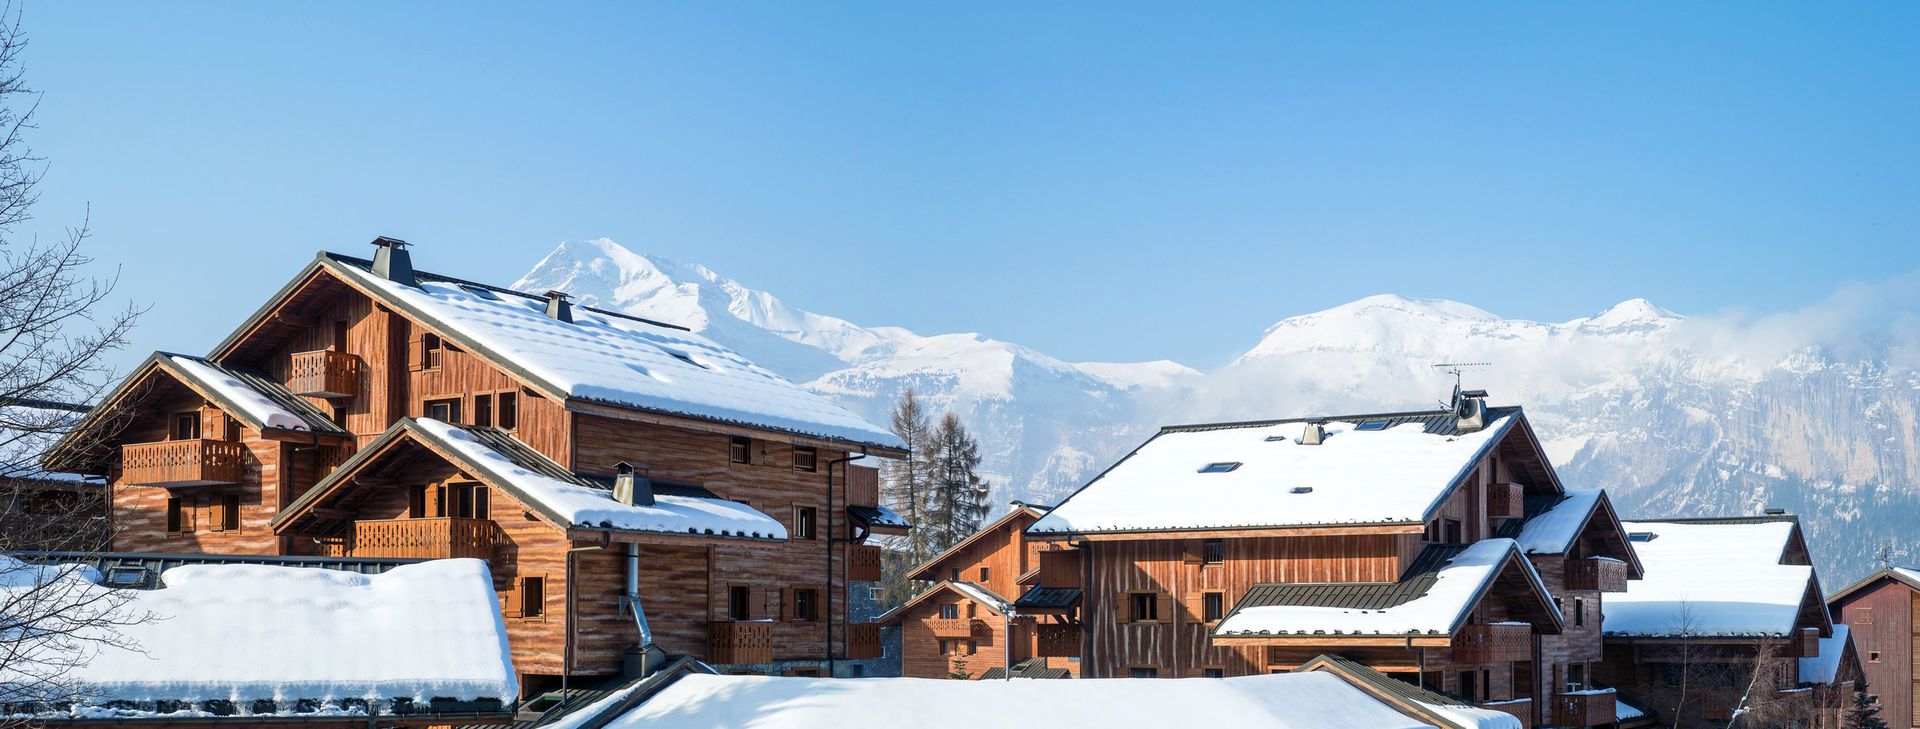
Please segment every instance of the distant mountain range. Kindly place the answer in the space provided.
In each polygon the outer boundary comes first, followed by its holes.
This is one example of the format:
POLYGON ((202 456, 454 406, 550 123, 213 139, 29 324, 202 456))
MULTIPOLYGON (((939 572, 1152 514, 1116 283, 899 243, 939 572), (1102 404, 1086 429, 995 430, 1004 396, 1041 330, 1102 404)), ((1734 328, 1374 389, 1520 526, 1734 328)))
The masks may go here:
POLYGON ((977 433, 998 498, 1053 503, 1167 423, 1434 407, 1453 383, 1434 363, 1489 362, 1466 373, 1468 385, 1489 389, 1496 403, 1525 405, 1567 485, 1608 488, 1627 516, 1752 514, 1775 505, 1803 515, 1827 587, 1835 588, 1869 572, 1879 545, 1920 546, 1920 371, 1892 364, 1898 343, 1864 338, 1837 349, 1782 327, 1683 317, 1633 298, 1595 315, 1558 324, 1506 319, 1459 302, 1378 296, 1275 322, 1242 356, 1206 374, 1174 362, 1070 363, 1023 346, 972 333, 925 336, 899 327, 869 327, 795 308, 699 265, 639 254, 604 240, 562 243, 529 271, 514 288, 567 290, 584 303, 686 325, 882 424, 900 393, 911 386, 937 408, 955 410, 977 433))

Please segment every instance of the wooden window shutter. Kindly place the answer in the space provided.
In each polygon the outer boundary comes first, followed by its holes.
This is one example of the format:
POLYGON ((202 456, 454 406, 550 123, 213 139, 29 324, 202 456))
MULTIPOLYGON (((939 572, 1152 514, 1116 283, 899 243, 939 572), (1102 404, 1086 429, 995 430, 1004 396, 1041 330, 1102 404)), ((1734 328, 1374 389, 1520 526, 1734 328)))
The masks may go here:
POLYGON ((408 342, 407 354, 409 371, 420 371, 424 369, 426 357, 423 334, 417 332, 410 335, 408 342))
POLYGON ((1194 623, 1204 622, 1204 593, 1190 593, 1180 599, 1182 611, 1181 616, 1183 622, 1194 623))
POLYGON ((1121 624, 1130 623, 1131 593, 1121 592, 1117 594, 1115 601, 1115 622, 1121 624))
POLYGON ((780 619, 784 622, 789 622, 794 621, 795 617, 794 610, 794 589, 790 587, 781 588, 780 595, 780 619))
POLYGON ((517 581, 499 593, 501 604, 502 613, 504 617, 515 618, 522 616, 522 603, 520 599, 520 593, 517 581))
POLYGON ((1159 594, 1156 598, 1158 603, 1157 608, 1157 616, 1158 622, 1171 623, 1174 615, 1173 610, 1174 608, 1172 595, 1164 594, 1159 594))
POLYGON ((226 505, 224 497, 214 497, 209 506, 209 530, 216 532, 225 532, 227 518, 226 505))
POLYGON ((754 620, 765 620, 775 613, 767 605, 768 601, 774 594, 760 587, 749 587, 750 618, 754 620))
POLYGON ((969 600, 965 605, 966 618, 972 619, 977 617, 977 605, 969 600))
POLYGON ((1191 565, 1200 564, 1204 561, 1202 555, 1203 545, 1202 540, 1188 539, 1190 540, 1183 540, 1183 563, 1191 565))

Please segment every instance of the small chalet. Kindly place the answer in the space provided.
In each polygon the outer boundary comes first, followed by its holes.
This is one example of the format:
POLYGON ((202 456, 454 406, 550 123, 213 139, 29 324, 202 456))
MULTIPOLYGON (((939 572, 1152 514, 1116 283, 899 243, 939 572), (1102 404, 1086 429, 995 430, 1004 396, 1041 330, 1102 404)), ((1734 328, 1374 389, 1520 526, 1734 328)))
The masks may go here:
POLYGON ((1913 699, 1920 694, 1920 681, 1913 668, 1920 665, 1920 624, 1913 619, 1920 611, 1920 572, 1909 568, 1887 567, 1829 596, 1828 604, 1836 636, 1849 631, 1869 689, 1878 696, 1882 717, 1892 726, 1920 726, 1920 706, 1913 699))
POLYGON ((1631 583, 1625 593, 1609 597, 1603 606, 1606 661, 1595 669, 1598 676, 1657 712, 1662 720, 1680 726, 1722 725, 1737 713, 1790 709, 1793 701, 1838 700, 1837 692, 1814 689, 1854 681, 1861 671, 1856 658, 1850 661, 1846 631, 1835 631, 1796 516, 1770 512, 1766 516, 1625 522, 1635 553, 1645 568, 1645 578, 1631 583))
POLYGON ((30 564, 0 556, 0 591, 10 606, 33 603, 61 606, 59 614, 35 623, 73 636, 10 643, 21 648, 0 671, 0 682, 10 686, 0 719, 40 725, 336 727, 340 729, 506 724, 519 689, 486 565, 479 560, 447 560, 416 564, 249 557, 242 564, 213 559, 162 560, 91 557, 70 564, 51 554, 48 561, 30 564))
POLYGON ((0 551, 21 550, 94 550, 103 547, 107 541, 104 479, 83 474, 50 472, 38 460, 56 438, 71 429, 88 410, 85 406, 40 400, 18 400, 0 406, 0 551))
POLYGON ((847 620, 848 588, 879 579, 880 551, 870 536, 904 533, 908 525, 878 503, 878 473, 858 460, 905 455, 895 435, 683 327, 575 304, 562 292, 529 293, 417 270, 405 242, 380 237, 370 259, 323 251, 204 357, 158 352, 137 369, 46 458, 49 469, 99 476, 108 483, 115 551, 406 560, 472 557, 488 563, 523 689, 529 694, 646 671, 672 656, 689 656, 740 672, 849 675, 880 655, 879 625, 847 620))

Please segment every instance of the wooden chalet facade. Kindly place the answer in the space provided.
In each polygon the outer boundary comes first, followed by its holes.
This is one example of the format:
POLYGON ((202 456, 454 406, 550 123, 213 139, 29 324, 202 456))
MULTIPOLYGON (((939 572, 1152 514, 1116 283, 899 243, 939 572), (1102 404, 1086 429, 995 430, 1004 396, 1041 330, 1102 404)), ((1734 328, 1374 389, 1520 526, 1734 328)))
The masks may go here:
POLYGON ((533 295, 413 270, 404 243, 382 238, 373 260, 324 252, 206 357, 157 353, 130 376, 100 407, 129 423, 103 444, 72 437, 47 458, 50 465, 107 478, 116 550, 374 558, 479 558, 491 566, 524 691, 544 689, 563 675, 611 675, 666 654, 696 657, 730 671, 827 675, 880 656, 878 625, 846 622, 849 583, 879 580, 879 548, 864 543, 872 533, 903 533, 907 525, 878 503, 877 471, 852 463, 868 455, 904 456, 898 438, 683 328, 571 304, 564 294, 533 295), (643 631, 656 651, 639 651, 643 631))
MULTIPOLYGON (((880 623, 901 626, 902 676, 928 678, 1003 676, 1012 667, 1016 675, 1079 675, 1079 590, 1077 584, 1041 584, 1042 565, 1047 561, 1073 557, 1063 544, 1029 538, 1024 531, 1047 512, 1044 507, 1015 503, 1008 513, 912 571, 911 579, 936 585, 881 618, 880 623)), ((1072 570, 1053 569, 1052 575, 1072 575, 1072 570)))
POLYGON ((1837 627, 1848 627, 1861 664, 1863 676, 1870 691, 1877 695, 1882 717, 1890 727, 1920 727, 1920 678, 1914 670, 1920 666, 1920 600, 1914 599, 1920 592, 1920 572, 1889 566, 1828 597, 1830 613, 1837 627))
POLYGON ((102 479, 81 474, 46 471, 38 461, 43 450, 88 412, 86 406, 57 402, 23 399, 0 402, 0 551, 91 551, 103 548, 107 542, 105 485, 102 479))

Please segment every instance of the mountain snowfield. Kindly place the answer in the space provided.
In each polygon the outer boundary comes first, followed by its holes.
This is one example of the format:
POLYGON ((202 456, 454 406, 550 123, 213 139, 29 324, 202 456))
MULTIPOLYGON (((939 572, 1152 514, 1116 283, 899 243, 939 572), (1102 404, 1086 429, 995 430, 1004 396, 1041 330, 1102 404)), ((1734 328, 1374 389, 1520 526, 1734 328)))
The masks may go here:
POLYGON ((1813 335, 1825 321, 1757 322, 1683 317, 1635 298, 1588 317, 1557 323, 1506 319, 1463 303, 1380 295, 1276 322, 1243 355, 1207 374, 1174 362, 1070 363, 1023 346, 972 333, 924 336, 898 327, 870 327, 798 309, 700 266, 636 253, 605 239, 562 243, 513 285, 520 290, 566 290, 583 303, 689 327, 881 424, 901 392, 911 386, 937 410, 954 409, 981 438, 985 472, 1001 499, 1056 502, 1166 423, 1432 407, 1447 395, 1453 380, 1437 363, 1488 363, 1464 369, 1467 385, 1489 389, 1496 404, 1524 404, 1568 487, 1609 489, 1626 516, 1750 514, 1775 505, 1803 515, 1828 587, 1837 587, 1872 570, 1872 553, 1882 544, 1920 545, 1920 526, 1907 517, 1920 507, 1920 371, 1903 363, 1902 338, 1857 336, 1836 347, 1813 335))

